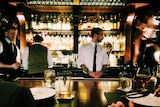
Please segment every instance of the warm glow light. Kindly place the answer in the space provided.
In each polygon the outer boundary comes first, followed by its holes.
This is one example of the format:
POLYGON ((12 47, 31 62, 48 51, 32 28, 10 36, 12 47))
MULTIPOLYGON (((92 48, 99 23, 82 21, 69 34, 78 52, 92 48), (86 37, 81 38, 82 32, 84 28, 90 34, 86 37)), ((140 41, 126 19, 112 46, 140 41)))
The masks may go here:
POLYGON ((105 81, 103 82, 101 82, 101 86, 103 87, 102 91, 104 89, 105 92, 112 92, 116 90, 117 90, 117 89, 119 86, 119 81, 115 82, 116 81, 112 82, 114 81, 106 81, 108 82, 105 81))
POLYGON ((85 104, 87 104, 88 100, 88 98, 89 100, 91 96, 90 95, 90 90, 88 91, 87 92, 88 88, 87 90, 88 86, 92 87, 94 86, 92 86, 93 84, 94 83, 86 82, 78 82, 78 86, 80 90, 81 89, 81 91, 79 93, 79 95, 81 99, 80 100, 85 104))
POLYGON ((160 21, 155 19, 160 16, 154 16, 153 19, 153 24, 155 25, 159 25, 160 23, 160 21))
POLYGON ((24 15, 18 14, 17 16, 18 20, 25 20, 25 19, 24 15))
POLYGON ((126 21, 128 25, 132 26, 133 18, 134 20, 135 13, 130 13, 128 16, 126 21))

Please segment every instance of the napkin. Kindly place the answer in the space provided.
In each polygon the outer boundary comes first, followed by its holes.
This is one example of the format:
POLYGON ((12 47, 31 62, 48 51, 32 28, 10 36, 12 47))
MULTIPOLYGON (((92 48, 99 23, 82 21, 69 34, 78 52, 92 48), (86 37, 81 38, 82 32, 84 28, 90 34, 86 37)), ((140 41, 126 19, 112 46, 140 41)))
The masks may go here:
POLYGON ((122 91, 118 91, 114 92, 104 92, 104 94, 107 100, 108 105, 112 104, 113 103, 117 103, 115 102, 120 101, 124 103, 125 107, 129 106, 128 105, 128 100, 124 97, 126 93, 122 91))
POLYGON ((160 107, 160 97, 155 97, 154 94, 150 93, 148 96, 137 98, 127 98, 128 100, 132 100, 134 103, 147 106, 153 106, 160 107))

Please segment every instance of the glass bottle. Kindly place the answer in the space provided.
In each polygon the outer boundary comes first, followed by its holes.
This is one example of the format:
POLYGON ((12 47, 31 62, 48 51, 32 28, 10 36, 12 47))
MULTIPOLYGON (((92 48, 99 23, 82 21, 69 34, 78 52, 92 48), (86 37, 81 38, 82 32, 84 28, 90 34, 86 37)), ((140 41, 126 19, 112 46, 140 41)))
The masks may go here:
POLYGON ((55 30, 57 29, 57 18, 56 14, 54 14, 52 24, 52 29, 55 30))
POLYGON ((34 14, 31 14, 31 18, 30 25, 30 29, 34 29, 36 24, 36 22, 34 18, 34 14))
POLYGON ((49 17, 48 16, 47 24, 48 30, 50 30, 54 27, 51 26, 54 25, 52 23, 53 17, 51 13, 49 17))
POLYGON ((57 25, 57 30, 61 30, 62 28, 62 22, 60 16, 58 16, 57 23, 56 27, 57 25))

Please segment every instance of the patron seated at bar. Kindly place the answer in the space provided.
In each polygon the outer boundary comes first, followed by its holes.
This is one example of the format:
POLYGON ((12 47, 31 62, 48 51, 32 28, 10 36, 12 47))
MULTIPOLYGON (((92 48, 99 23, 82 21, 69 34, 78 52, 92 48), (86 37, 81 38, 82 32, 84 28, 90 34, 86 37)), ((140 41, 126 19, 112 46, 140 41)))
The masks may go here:
POLYGON ((81 47, 78 53, 78 67, 79 65, 82 69, 85 75, 89 75, 90 77, 97 78, 101 77, 101 76, 106 68, 109 64, 109 60, 107 55, 104 49, 104 48, 101 47, 98 43, 102 41, 104 37, 103 36, 103 30, 100 28, 93 28, 91 31, 91 36, 92 38, 91 42, 86 44, 81 47))
POLYGON ((20 72, 19 67, 20 69, 20 52, 18 46, 15 44, 14 43, 18 34, 18 31, 16 27, 12 26, 7 26, 9 27, 6 27, 4 36, 5 37, 1 38, 0 45, 0 73, 4 74, 5 78, 12 79, 14 79, 20 72))
POLYGON ((52 68, 53 64, 52 63, 52 58, 50 50, 46 47, 41 44, 43 40, 43 38, 41 36, 37 35, 36 34, 33 38, 33 44, 31 46, 27 46, 24 50, 22 57, 22 63, 24 70, 26 70, 28 75, 33 76, 43 76, 44 69, 45 70, 49 68, 52 68))

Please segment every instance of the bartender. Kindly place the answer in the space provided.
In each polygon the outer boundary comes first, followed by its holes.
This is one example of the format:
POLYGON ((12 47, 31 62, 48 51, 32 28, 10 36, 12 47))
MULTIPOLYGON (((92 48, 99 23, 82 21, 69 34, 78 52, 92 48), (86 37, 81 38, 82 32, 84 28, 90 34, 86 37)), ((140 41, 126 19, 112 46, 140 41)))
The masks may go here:
POLYGON ((109 64, 108 56, 107 55, 103 47, 98 44, 100 42, 103 40, 103 30, 100 28, 93 28, 91 32, 92 39, 91 42, 86 44, 81 47, 78 53, 78 64, 82 69, 85 75, 87 75, 94 78, 98 78, 101 77, 101 76, 106 68, 109 64))

